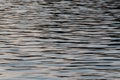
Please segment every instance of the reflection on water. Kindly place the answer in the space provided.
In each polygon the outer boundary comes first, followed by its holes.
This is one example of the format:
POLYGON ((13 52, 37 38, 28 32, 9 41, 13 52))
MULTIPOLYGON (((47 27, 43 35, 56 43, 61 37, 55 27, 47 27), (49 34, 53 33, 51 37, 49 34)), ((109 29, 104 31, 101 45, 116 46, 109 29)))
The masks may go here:
POLYGON ((120 18, 119 20, 120 14, 120 1, 116 0, 55 0, 0 0, 0 80, 120 80, 120 40, 120 18))

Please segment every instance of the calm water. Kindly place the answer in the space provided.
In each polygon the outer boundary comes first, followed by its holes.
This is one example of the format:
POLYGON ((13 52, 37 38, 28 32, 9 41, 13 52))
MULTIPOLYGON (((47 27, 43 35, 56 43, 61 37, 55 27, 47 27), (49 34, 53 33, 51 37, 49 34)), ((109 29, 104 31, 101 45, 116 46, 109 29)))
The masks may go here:
POLYGON ((120 14, 120 1, 118 0, 0 0, 0 80, 120 80, 120 14))

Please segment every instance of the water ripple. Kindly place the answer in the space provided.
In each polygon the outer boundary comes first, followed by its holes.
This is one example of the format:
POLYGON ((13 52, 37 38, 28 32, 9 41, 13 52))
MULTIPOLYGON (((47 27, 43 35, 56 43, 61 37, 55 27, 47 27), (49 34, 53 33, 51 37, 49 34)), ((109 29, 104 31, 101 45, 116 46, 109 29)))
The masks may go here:
POLYGON ((119 1, 109 0, 80 0, 16 0, 18 1, 12 0, 0 0, 0 80, 119 80, 120 78, 120 64, 119 66, 120 60, 120 54, 119 56, 120 50, 120 35, 119 37, 120 32, 119 28, 120 24, 119 15, 120 12, 119 7, 119 1))

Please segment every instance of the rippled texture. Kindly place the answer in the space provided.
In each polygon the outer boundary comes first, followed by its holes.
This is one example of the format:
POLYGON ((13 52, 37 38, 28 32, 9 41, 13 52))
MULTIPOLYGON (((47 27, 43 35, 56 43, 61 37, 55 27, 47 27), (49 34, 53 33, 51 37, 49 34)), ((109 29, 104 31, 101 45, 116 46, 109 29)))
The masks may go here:
POLYGON ((120 1, 118 0, 0 0, 0 80, 120 80, 120 14, 120 1))

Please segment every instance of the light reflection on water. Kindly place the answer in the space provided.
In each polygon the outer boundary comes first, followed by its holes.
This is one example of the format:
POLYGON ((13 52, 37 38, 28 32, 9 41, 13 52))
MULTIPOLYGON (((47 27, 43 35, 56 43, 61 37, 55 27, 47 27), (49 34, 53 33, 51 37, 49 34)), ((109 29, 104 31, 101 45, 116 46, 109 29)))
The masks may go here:
POLYGON ((0 80, 120 80, 120 61, 119 56, 120 48, 119 43, 120 45, 120 35, 119 37, 120 32, 119 13, 120 13, 119 6, 120 2, 116 0, 117 1, 111 0, 82 0, 59 0, 61 1, 55 0, 19 0, 16 1, 12 0, 0 0, 0 80))

